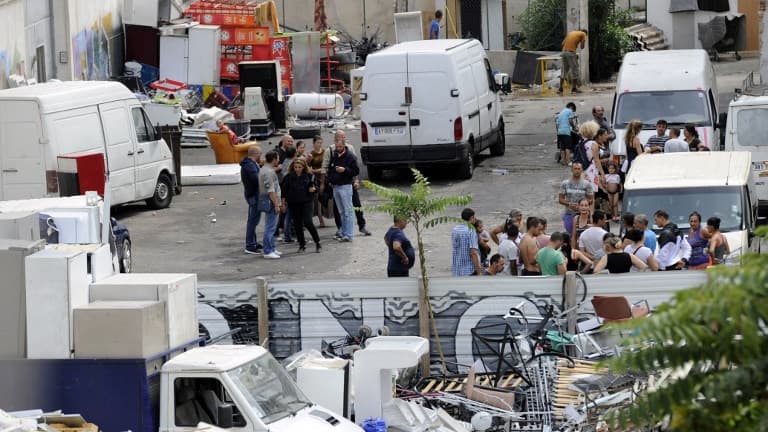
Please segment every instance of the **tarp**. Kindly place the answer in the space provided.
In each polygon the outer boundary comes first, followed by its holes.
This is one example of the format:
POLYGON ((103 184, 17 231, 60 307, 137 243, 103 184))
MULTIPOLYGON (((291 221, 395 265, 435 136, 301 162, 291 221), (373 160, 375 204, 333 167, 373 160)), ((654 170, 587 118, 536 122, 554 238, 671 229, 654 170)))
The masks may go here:
POLYGON ((734 51, 740 51, 746 49, 746 20, 742 13, 737 15, 717 16, 708 22, 698 24, 699 34, 699 39, 704 49, 708 50, 712 49, 734 51))

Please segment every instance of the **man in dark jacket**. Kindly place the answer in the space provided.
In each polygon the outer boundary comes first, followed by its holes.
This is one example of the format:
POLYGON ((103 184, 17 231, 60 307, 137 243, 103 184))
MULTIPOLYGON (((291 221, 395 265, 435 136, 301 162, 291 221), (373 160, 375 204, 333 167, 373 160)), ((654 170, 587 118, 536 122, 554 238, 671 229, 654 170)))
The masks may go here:
POLYGON ((341 230, 342 234, 340 241, 344 242, 348 242, 352 241, 354 228, 354 211, 352 199, 353 195, 353 183, 356 176, 359 175, 359 169, 356 157, 352 153, 348 151, 343 141, 337 140, 335 143, 335 148, 330 157, 328 168, 328 179, 333 188, 334 201, 341 216, 342 222, 341 230))
POLYGON ((261 154, 261 148, 257 145, 253 145, 248 150, 247 156, 240 162, 241 168, 241 178, 244 189, 244 196, 248 206, 248 214, 246 228, 245 253, 252 254, 259 254, 263 246, 257 243, 256 228, 260 219, 260 213, 257 208, 259 192, 259 178, 261 154))

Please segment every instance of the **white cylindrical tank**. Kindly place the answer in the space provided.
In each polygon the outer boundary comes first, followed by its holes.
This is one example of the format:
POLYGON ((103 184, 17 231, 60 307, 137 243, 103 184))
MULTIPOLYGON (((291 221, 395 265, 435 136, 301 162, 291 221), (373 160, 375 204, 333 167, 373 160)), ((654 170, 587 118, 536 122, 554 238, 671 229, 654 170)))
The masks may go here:
POLYGON ((344 102, 342 97, 338 94, 302 93, 294 93, 289 98, 286 104, 289 114, 301 118, 309 118, 340 117, 344 112, 344 102))

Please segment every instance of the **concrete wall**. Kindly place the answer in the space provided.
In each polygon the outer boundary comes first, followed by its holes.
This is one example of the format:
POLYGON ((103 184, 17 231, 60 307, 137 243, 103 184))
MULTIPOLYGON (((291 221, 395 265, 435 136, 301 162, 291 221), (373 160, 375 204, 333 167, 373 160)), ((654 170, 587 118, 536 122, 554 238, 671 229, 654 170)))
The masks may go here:
POLYGON ((54 77, 53 51, 52 36, 52 14, 49 0, 25 0, 25 29, 27 66, 26 71, 28 77, 35 77, 39 82, 54 77), (39 61, 41 66, 44 66, 44 73, 38 76, 37 71, 39 61), (37 49, 41 47, 42 54, 41 58, 37 58, 37 49))
POLYGON ((24 22, 24 2, 21 0, 16 0, 0 4, 0 89, 8 87, 7 77, 12 74, 19 75, 25 75, 28 69, 26 57, 27 50, 26 46, 24 22))
POLYGON ((68 24, 67 29, 68 43, 70 48, 69 65, 73 79, 107 79, 111 75, 122 73, 123 53, 122 13, 123 5, 123 0, 103 0, 96 2, 88 0, 67 0, 68 24))

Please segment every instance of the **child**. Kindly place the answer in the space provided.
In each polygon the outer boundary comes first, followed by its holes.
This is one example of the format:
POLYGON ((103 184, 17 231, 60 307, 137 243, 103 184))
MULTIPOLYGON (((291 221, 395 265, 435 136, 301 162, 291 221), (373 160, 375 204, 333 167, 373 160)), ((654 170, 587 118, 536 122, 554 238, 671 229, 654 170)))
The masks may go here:
POLYGON ((478 237, 478 243, 480 255, 480 262, 483 267, 487 267, 488 265, 487 259, 489 254, 490 254, 491 248, 488 243, 491 239, 490 235, 484 228, 483 221, 478 219, 475 223, 475 226, 478 237))
POLYGON ((621 188, 621 179, 614 162, 608 162, 607 167, 608 173, 604 175, 604 187, 609 197, 609 202, 614 222, 619 221, 618 210, 618 205, 619 195, 621 188))

